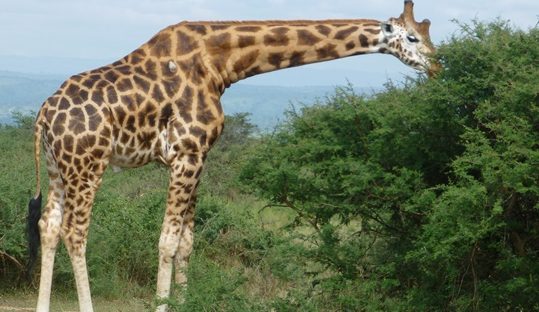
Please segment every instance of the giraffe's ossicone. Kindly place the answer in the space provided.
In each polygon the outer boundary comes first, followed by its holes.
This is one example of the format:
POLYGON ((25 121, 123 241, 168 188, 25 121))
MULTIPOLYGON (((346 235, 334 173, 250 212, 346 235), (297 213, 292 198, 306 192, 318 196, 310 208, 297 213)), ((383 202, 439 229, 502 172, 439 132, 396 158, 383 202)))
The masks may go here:
MULTIPOLYGON (((405 1, 404 11, 400 16, 383 22, 365 19, 307 21, 185 22, 165 28, 140 47, 117 62, 70 77, 41 107, 35 124, 35 154, 37 181, 36 195, 29 205, 30 214, 29 221, 32 255, 37 255, 36 236, 38 232, 41 240, 41 272, 37 312, 49 311, 53 264, 60 237, 65 244, 72 262, 81 312, 93 311, 86 262, 86 244, 93 201, 107 167, 138 167, 152 161, 161 162, 170 168, 170 179, 163 224, 159 243, 159 265, 157 283, 157 298, 168 298, 174 269, 174 281, 179 284, 187 283, 185 271, 193 245, 193 219, 198 181, 207 153, 223 129, 224 116, 220 101, 222 93, 231 84, 254 75, 290 67, 369 53, 383 53, 392 54, 408 65, 432 75, 438 68, 430 59, 434 49, 429 36, 429 20, 418 23, 413 19, 413 1, 405 1), (40 153, 42 145, 46 156, 49 185, 47 201, 40 217, 40 153)), ((157 310, 164 311, 167 305, 160 305, 157 310)))

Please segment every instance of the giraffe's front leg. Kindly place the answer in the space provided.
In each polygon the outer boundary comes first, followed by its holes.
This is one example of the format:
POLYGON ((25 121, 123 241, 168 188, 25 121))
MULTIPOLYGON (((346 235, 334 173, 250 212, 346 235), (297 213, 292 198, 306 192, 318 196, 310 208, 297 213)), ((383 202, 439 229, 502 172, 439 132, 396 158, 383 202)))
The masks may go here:
MULTIPOLYGON (((190 256, 193 249, 193 238, 194 216, 196 200, 196 196, 192 196, 188 209, 183 216, 183 224, 178 249, 174 258, 174 267, 175 271, 174 280, 175 284, 184 290, 187 285, 187 270, 190 256)), ((184 297, 179 297, 180 301, 184 301, 184 297)))
MULTIPOLYGON (((169 297, 171 285, 173 262, 177 253, 180 249, 180 240, 184 227, 184 221, 189 211, 189 207, 194 198, 195 191, 198 181, 198 173, 201 170, 203 162, 203 154, 183 154, 171 163, 171 173, 169 183, 166 212, 164 218, 159 244, 159 264, 157 282, 157 299, 165 299, 169 297)), ((166 311, 166 304, 161 304, 156 311, 166 311)))

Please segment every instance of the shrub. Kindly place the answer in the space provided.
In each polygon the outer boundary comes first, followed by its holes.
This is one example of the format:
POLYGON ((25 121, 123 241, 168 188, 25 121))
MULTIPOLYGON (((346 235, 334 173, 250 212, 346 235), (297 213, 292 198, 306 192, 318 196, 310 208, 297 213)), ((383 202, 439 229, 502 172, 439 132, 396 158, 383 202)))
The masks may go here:
POLYGON ((244 183, 274 206, 288 207, 297 216, 292 226, 302 238, 304 250, 297 255, 311 262, 313 290, 293 293, 284 302, 311 302, 307 310, 321 306, 330 310, 514 310, 536 308, 539 301, 538 280, 539 232, 539 122, 538 118, 539 96, 539 29, 526 31, 513 30, 506 22, 496 21, 489 24, 462 25, 462 34, 456 35, 440 47, 438 57, 445 70, 434 80, 410 79, 401 88, 389 83, 385 91, 369 97, 356 95, 351 90, 342 89, 324 103, 291 112, 289 118, 275 134, 267 136, 244 168, 241 177, 244 183))

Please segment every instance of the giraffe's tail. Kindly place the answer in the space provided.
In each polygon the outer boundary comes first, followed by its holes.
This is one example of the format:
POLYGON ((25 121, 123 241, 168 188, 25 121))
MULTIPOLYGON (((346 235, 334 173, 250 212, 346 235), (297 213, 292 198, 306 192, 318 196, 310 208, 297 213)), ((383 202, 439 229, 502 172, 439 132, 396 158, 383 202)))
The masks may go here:
POLYGON ((42 136, 43 127, 41 123, 41 114, 39 114, 35 122, 34 139, 34 152, 36 176, 36 192, 34 197, 30 201, 28 206, 27 227, 28 249, 29 257, 26 269, 26 273, 28 280, 31 280, 32 273, 37 259, 40 242, 40 236, 38 224, 41 217, 41 213, 42 197, 40 187, 40 156, 42 136))

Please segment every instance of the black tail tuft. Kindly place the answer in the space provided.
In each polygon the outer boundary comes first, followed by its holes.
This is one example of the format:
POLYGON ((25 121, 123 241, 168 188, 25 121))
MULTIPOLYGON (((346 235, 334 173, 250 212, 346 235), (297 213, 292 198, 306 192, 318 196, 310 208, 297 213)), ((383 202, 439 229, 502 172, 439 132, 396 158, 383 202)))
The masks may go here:
POLYGON ((41 217, 41 209, 42 197, 41 192, 37 198, 32 198, 29 203, 28 210, 27 225, 28 245, 29 259, 27 265, 27 276, 28 280, 31 280, 31 276, 36 262, 40 245, 40 235, 39 230, 38 223, 41 217))

